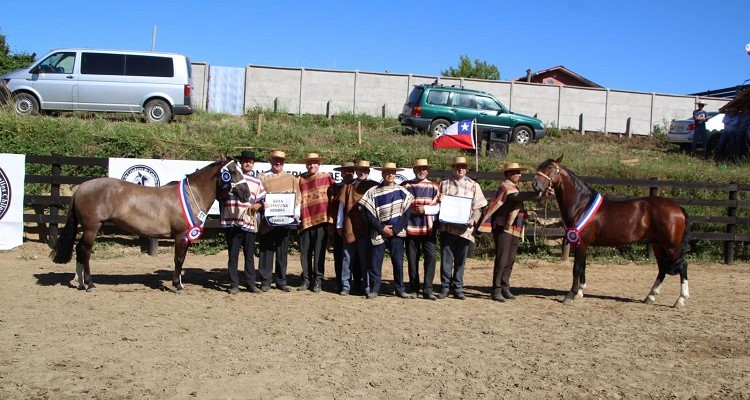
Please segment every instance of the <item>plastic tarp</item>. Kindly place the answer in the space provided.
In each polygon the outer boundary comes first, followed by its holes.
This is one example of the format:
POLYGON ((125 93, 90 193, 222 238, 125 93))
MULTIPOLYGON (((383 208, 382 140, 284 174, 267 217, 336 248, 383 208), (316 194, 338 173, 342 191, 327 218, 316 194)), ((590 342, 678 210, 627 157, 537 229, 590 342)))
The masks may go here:
POLYGON ((233 115, 244 115, 244 107, 245 68, 233 67, 211 66, 209 72, 208 111, 212 113, 227 113, 233 115))

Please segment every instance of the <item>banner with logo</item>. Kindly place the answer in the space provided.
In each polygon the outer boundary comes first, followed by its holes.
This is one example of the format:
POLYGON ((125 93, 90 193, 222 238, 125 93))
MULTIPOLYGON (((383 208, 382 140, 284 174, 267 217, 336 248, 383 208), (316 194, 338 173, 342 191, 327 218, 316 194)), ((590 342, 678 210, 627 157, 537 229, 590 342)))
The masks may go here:
POLYGON ((23 244, 23 209, 25 174, 25 155, 17 154, 6 154, 4 153, 0 155, 0 250, 8 250, 23 244))
MULTIPOLYGON (((179 181, 189 174, 211 163, 213 161, 174 160, 120 158, 109 158, 109 177, 125 180, 141 185, 154 187, 165 185, 173 181, 179 181)), ((289 163, 284 165, 284 170, 296 176, 306 172, 305 164, 289 163)), ((396 183, 415 178, 411 166, 404 166, 405 170, 397 172, 396 183)), ((336 182, 341 182, 341 173, 333 170, 339 165, 321 165, 318 171, 330 173, 336 182)), ((270 163, 264 162, 255 162, 253 174, 257 176, 271 169, 270 163)), ((382 181, 382 174, 372 167, 369 178, 378 182, 382 181)), ((212 215, 219 215, 218 202, 214 202, 208 213, 212 215)))

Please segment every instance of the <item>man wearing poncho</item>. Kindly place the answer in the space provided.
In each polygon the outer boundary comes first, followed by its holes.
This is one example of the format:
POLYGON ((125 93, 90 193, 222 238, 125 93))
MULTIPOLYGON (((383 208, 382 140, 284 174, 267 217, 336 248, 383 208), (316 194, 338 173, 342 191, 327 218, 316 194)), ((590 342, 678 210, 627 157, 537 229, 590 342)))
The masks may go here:
POLYGON ((388 246, 391 258, 396 295, 402 298, 414 298, 406 293, 403 278, 403 260, 404 240, 406 236, 405 228, 407 224, 413 197, 407 190, 395 183, 396 172, 404 169, 397 167, 395 163, 386 163, 380 168, 375 169, 383 172, 383 183, 368 190, 359 202, 370 226, 370 238, 372 246, 372 258, 368 273, 370 292, 367 296, 369 300, 377 297, 380 289, 382 265, 386 247, 388 246))

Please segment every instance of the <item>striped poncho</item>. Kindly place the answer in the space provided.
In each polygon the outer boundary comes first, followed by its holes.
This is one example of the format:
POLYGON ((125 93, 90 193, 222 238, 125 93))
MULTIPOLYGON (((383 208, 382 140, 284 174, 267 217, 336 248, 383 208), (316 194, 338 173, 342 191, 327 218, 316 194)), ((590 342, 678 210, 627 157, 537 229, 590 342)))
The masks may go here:
POLYGON ((227 196, 221 203, 220 227, 225 228, 237 226, 246 231, 251 232, 257 232, 257 220, 252 213, 245 217, 245 214, 249 212, 248 208, 254 204, 264 201, 266 192, 261 182, 250 174, 244 174, 250 193, 249 202, 241 202, 238 196, 230 191, 227 196))
POLYGON ((330 174, 321 172, 311 175, 306 173, 299 176, 299 185, 301 196, 300 224, 299 229, 301 231, 306 229, 329 221, 329 202, 333 194, 335 183, 330 174))
MULTIPOLYGON (((403 218, 413 201, 413 195, 399 185, 379 185, 368 190, 359 201, 364 213, 368 213, 384 225, 390 225, 395 226, 399 225, 404 226, 406 222, 403 218)), ((376 245, 384 244, 385 240, 377 229, 372 229, 371 234, 371 244, 376 245)), ((400 237, 405 237, 406 233, 405 228, 395 233, 400 237)))
MULTIPOLYGON (((419 205, 425 206, 438 205, 439 189, 439 185, 426 179, 422 180, 413 179, 413 180, 403 182, 401 185, 414 196, 412 207, 419 205)), ((408 219, 406 230, 407 235, 414 236, 425 236, 431 234, 433 229, 435 215, 419 214, 412 212, 408 219)))

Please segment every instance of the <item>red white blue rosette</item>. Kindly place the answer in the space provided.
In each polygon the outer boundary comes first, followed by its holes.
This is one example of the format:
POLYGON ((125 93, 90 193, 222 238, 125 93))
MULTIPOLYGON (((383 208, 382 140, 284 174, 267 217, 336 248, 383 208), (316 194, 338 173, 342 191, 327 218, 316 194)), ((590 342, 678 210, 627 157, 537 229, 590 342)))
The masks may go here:
POLYGON ((581 239, 580 234, 580 232, 575 228, 568 228, 566 232, 565 237, 569 244, 574 245, 575 245, 579 244, 581 239))
POLYGON ((186 237, 187 241, 191 243, 197 241, 201 236, 203 232, 203 228, 200 226, 194 226, 187 232, 186 237))

